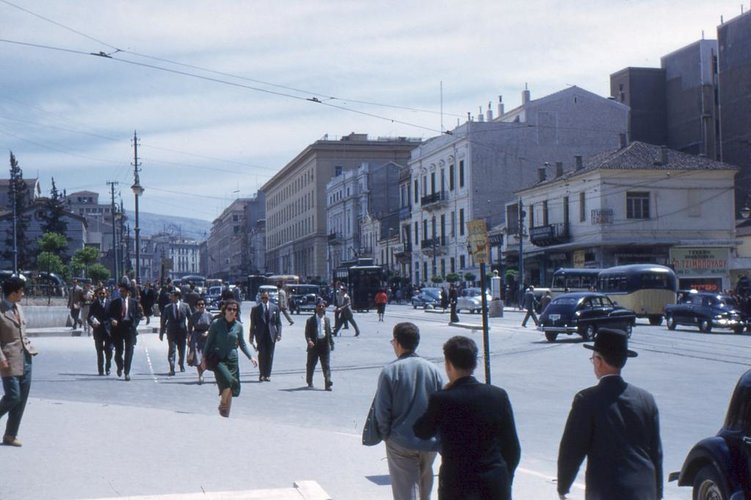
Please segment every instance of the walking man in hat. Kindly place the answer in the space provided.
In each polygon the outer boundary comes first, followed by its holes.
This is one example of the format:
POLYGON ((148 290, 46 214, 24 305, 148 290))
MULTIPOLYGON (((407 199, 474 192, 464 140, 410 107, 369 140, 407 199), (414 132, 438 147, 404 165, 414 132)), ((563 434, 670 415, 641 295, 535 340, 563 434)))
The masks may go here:
POLYGON ((591 359, 599 383, 578 393, 574 399, 559 448, 557 490, 560 498, 565 500, 583 459, 587 456, 586 487, 585 498, 589 500, 606 499, 630 499, 649 500, 663 498, 662 457, 658 410, 653 396, 646 391, 625 382, 621 376, 621 370, 629 357, 636 357, 637 353, 628 349, 627 335, 623 331, 604 328, 598 331, 594 345, 583 345, 593 351, 591 359))

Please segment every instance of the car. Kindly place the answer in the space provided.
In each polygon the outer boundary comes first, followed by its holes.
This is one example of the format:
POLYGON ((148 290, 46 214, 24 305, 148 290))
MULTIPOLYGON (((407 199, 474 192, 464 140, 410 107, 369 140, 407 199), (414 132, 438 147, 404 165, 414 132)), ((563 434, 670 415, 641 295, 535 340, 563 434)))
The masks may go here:
POLYGON ((548 342, 554 342, 559 334, 580 334, 584 340, 592 340, 595 336, 598 329, 605 327, 623 330, 630 338, 636 318, 635 312, 619 306, 604 294, 593 292, 575 292, 560 295, 551 301, 539 318, 538 330, 543 331, 548 342))
POLYGON ((668 477, 669 481, 677 480, 679 486, 692 486, 694 500, 741 500, 751 498, 751 425, 751 369, 741 376, 732 395, 723 425, 715 436, 703 439, 692 447, 683 464, 680 472, 671 472, 668 477))
POLYGON ((218 310, 221 301, 221 297, 223 286, 210 286, 204 297, 205 301, 207 310, 218 310))
POLYGON ((258 289, 255 300, 256 304, 261 302, 260 298, 262 293, 266 291, 269 295, 269 301, 274 304, 278 304, 278 288, 273 285, 261 285, 258 289))
POLYGON ((288 304, 290 312, 299 314, 306 311, 310 312, 315 311, 317 302, 321 295, 320 286, 309 284, 293 284, 287 286, 288 292, 288 304))
POLYGON ((417 294, 412 297, 411 302, 414 309, 421 307, 425 309, 434 308, 440 306, 442 294, 443 293, 441 288, 422 288, 417 294))
MULTIPOLYGON (((480 313, 482 310, 482 297, 480 287, 469 287, 461 290, 458 295, 456 308, 457 312, 464 310, 468 311, 470 313, 480 313)), ((492 297, 489 291, 486 291, 486 307, 489 307, 490 302, 492 301, 492 297)))
POLYGON ((742 333, 747 325, 747 320, 744 314, 740 311, 737 303, 734 298, 726 295, 708 292, 690 292, 682 295, 678 304, 669 304, 663 309, 668 330, 675 330, 678 325, 696 326, 702 333, 709 333, 714 328, 730 329, 736 333, 742 333))

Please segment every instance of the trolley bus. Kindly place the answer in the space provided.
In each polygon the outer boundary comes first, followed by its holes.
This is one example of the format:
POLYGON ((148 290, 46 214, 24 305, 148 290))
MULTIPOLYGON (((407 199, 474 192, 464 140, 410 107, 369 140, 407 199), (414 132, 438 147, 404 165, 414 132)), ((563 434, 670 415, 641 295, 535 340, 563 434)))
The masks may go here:
POLYGON ((597 290, 605 294, 612 300, 617 302, 620 306, 631 309, 636 313, 637 317, 647 317, 651 325, 660 325, 663 319, 664 307, 668 304, 675 304, 678 282, 676 275, 669 267, 653 264, 633 264, 612 267, 600 271, 597 281, 597 290))
POLYGON ((560 294, 570 292, 584 292, 594 290, 597 285, 598 274, 603 270, 599 268, 560 268, 553 273, 551 292, 554 298, 560 294))
POLYGON ((381 288, 383 275, 383 270, 380 266, 372 265, 358 265, 348 268, 348 280, 350 287, 349 293, 352 301, 352 309, 359 311, 368 311, 375 308, 374 298, 377 291, 381 288))
POLYGON ((266 277, 266 285, 273 285, 277 286, 280 282, 284 286, 294 284, 299 284, 300 280, 299 276, 295 275, 288 275, 281 274, 277 275, 271 275, 266 277))

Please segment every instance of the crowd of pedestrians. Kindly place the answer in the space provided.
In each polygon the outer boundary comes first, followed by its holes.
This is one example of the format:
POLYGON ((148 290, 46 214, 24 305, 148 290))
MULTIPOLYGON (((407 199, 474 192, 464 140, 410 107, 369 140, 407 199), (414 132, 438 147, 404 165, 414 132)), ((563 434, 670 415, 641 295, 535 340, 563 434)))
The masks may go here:
MULTIPOLYGON (((442 454, 438 490, 440 499, 510 499, 514 475, 520 460, 522 445, 518 439, 510 397, 501 387, 480 383, 473 375, 480 354, 474 340, 461 336, 451 337, 443 346, 446 379, 435 365, 416 354, 421 334, 414 323, 404 322, 394 325, 391 342, 396 359, 382 368, 362 441, 369 446, 384 441, 394 499, 430 499, 433 483, 433 466, 437 453, 442 454)), ((192 288, 185 294, 166 283, 157 293, 149 283, 141 290, 125 278, 111 295, 105 287, 75 286, 71 293, 86 302, 86 314, 81 318, 82 307, 69 303, 72 318, 88 326, 95 341, 97 374, 109 376, 113 356, 118 376, 129 382, 138 323, 158 311, 160 319, 159 338, 167 337, 169 376, 185 369, 185 363, 196 368, 200 384, 207 369, 213 371, 219 395, 219 415, 229 417, 232 400, 240 395, 239 351, 259 368, 259 382, 271 381, 275 344, 282 340, 282 308, 271 302, 266 291, 251 311, 248 338, 240 318, 240 306, 230 291, 223 296, 219 313, 215 317, 206 311, 206 300, 192 288), (250 348, 258 353, 257 361, 250 348)), ((591 361, 598 384, 576 394, 559 444, 557 489, 560 499, 565 499, 582 463, 587 459, 586 498, 662 498, 662 452, 657 405, 651 394, 624 381, 620 371, 637 353, 629 349, 624 331, 601 329, 593 344, 583 345, 592 351, 591 361)), ((9 414, 2 444, 21 447, 17 435, 31 383, 31 357, 37 353, 25 335, 25 319, 18 303, 24 294, 23 281, 14 277, 3 282, 4 298, 0 304, 0 367, 5 395, 0 400, 0 417, 9 414)), ((314 314, 307 319, 303 333, 307 346, 306 383, 312 389, 315 369, 320 361, 326 392, 333 389, 330 360, 335 338, 346 323, 351 323, 358 337, 361 332, 352 314, 351 300, 344 285, 336 284, 334 328, 326 315, 327 303, 319 298, 314 314)), ((379 299, 378 318, 382 322, 386 301, 379 299)), ((533 305, 524 301, 529 317, 536 321, 533 305)))

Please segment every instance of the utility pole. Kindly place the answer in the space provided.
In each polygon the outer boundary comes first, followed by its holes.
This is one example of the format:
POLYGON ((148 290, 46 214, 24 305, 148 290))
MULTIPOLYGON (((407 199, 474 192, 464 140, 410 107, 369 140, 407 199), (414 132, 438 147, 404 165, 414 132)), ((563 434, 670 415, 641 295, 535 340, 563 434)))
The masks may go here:
POLYGON ((140 237, 139 214, 139 197, 143 194, 144 189, 140 184, 139 176, 140 166, 141 165, 138 159, 138 141, 136 131, 134 131, 133 141, 134 153, 134 160, 133 164, 134 168, 134 183, 131 187, 135 197, 135 224, 134 228, 135 244, 135 278, 138 285, 141 283, 140 276, 140 237))
POLYGON ((118 271, 117 243, 116 234, 116 222, 115 220, 116 216, 115 193, 115 187, 119 183, 116 181, 107 181, 107 185, 109 185, 111 189, 111 209, 112 231, 112 241, 113 263, 113 276, 116 281, 119 280, 118 271))
POLYGON ((521 196, 518 202, 519 228, 519 296, 520 302, 522 298, 525 290, 524 283, 524 270, 523 249, 524 227, 524 219, 525 213, 523 209, 523 204, 521 196))
POLYGON ((11 177, 10 181, 11 187, 12 207, 13 237, 13 273, 18 276, 18 260, 17 221, 17 174, 13 173, 13 169, 11 169, 11 177))

